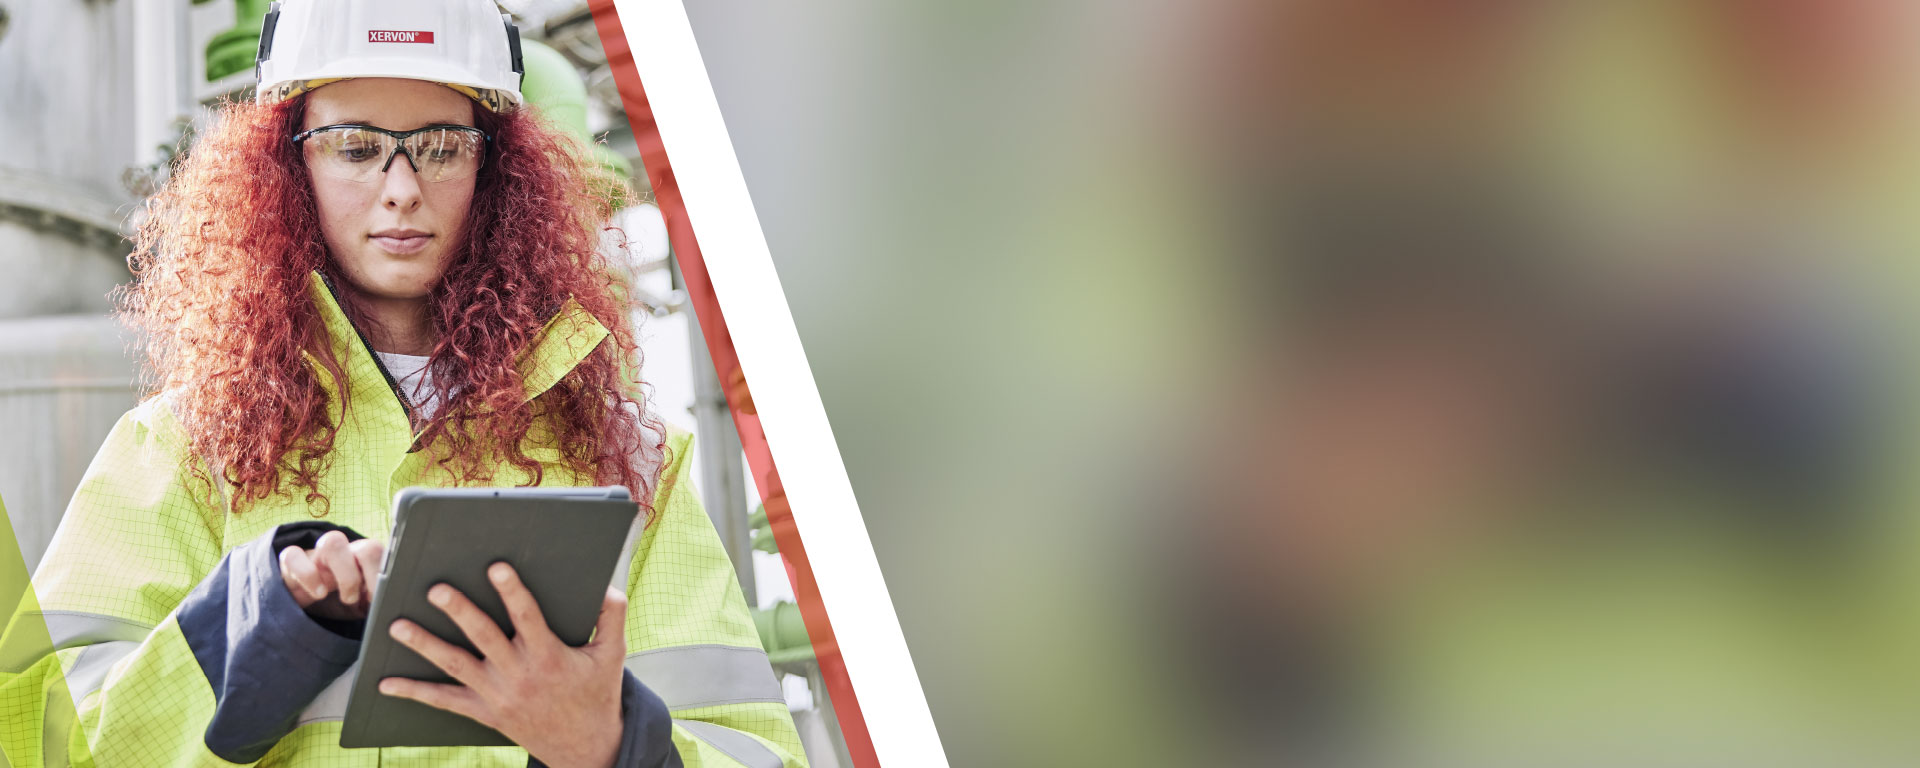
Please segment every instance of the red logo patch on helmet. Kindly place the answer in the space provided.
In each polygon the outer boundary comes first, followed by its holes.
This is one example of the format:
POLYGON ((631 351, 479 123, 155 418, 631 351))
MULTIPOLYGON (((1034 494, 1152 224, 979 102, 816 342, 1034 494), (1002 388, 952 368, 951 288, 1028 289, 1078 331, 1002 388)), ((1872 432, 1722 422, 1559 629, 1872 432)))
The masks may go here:
POLYGON ((430 44, 434 42, 434 32, 427 31, 369 30, 368 35, 368 43, 425 43, 430 44))

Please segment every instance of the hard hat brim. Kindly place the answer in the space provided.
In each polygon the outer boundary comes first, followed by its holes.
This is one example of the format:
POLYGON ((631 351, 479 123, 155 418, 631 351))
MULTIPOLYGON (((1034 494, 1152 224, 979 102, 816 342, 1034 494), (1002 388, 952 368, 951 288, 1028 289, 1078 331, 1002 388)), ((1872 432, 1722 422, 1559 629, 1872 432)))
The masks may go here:
POLYGON ((321 86, 342 80, 365 78, 392 78, 418 80, 445 85, 473 99, 491 111, 500 112, 511 110, 521 104, 521 95, 518 91, 489 87, 476 74, 459 67, 443 63, 424 63, 418 59, 389 59, 374 57, 359 57, 317 69, 300 80, 262 86, 256 93, 256 102, 271 103, 287 99, 321 86))

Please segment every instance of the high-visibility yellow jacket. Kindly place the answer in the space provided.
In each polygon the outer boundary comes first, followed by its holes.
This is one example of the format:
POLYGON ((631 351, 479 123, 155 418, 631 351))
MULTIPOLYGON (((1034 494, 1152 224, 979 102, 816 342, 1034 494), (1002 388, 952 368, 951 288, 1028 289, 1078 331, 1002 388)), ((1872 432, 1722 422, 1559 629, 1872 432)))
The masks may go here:
MULTIPOLYGON (((313 520, 302 493, 284 494, 232 515, 223 497, 188 477, 197 459, 163 394, 138 406, 119 420, 86 473, 0 649, 0 746, 11 765, 226 766, 204 741, 217 699, 179 624, 179 606, 230 553, 288 523, 313 520)), ((628 567, 627 668, 665 702, 673 717, 672 740, 686 766, 804 766, 798 737, 729 562, 689 478, 690 434, 668 428, 669 453, 654 498, 655 517, 640 537, 628 567)), ((431 459, 434 445, 410 451, 416 441, 404 405, 317 272, 310 286, 350 392, 350 412, 342 414, 334 385, 324 372, 338 429, 330 462, 318 485, 332 502, 326 521, 381 539, 390 531, 390 497, 403 487, 456 485, 431 459)), ((338 744, 347 680, 342 677, 302 711, 295 728, 254 764, 262 766, 524 766, 529 756, 518 747, 343 749, 338 744)), ((587 312, 571 301, 548 324, 520 364, 530 399, 566 376, 609 332, 587 312)), ((544 486, 591 485, 557 463, 559 449, 530 438, 526 451, 545 465, 544 486)), ((491 485, 522 485, 532 479, 504 463, 491 485)))

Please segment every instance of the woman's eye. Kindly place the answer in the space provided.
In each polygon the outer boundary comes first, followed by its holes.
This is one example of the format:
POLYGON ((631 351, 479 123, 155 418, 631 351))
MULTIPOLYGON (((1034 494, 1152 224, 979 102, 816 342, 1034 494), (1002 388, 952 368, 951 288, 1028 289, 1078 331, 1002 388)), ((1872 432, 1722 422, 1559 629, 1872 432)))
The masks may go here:
POLYGON ((376 145, 366 144, 358 145, 343 145, 336 150, 336 154, 342 158, 354 162, 365 162, 376 158, 381 153, 376 145))
POLYGON ((465 148, 461 138, 446 135, 442 135, 423 143, 417 155, 422 161, 437 163, 447 163, 456 161, 460 158, 465 148))

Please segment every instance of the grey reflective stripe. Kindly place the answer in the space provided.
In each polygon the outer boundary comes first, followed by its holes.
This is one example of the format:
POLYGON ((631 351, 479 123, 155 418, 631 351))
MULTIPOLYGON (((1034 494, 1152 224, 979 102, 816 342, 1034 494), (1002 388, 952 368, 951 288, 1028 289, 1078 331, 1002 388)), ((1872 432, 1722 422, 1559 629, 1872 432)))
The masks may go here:
POLYGON ((713 645, 692 645, 657 649, 630 654, 624 664, 639 680, 661 698, 670 710, 677 710, 742 703, 785 701, 779 682, 774 675, 766 653, 760 648, 713 645))
POLYGON ((0 670, 15 672, 23 671, 52 651, 107 642, 128 641, 137 642, 142 640, 153 630, 152 626, 117 617, 69 611, 48 611, 44 612, 23 612, 15 621, 4 648, 0 648, 0 670), (35 618, 44 621, 50 646, 39 644, 39 633, 26 630, 22 623, 35 618))
POLYGON ((72 668, 66 672, 65 679, 76 706, 92 693, 100 688, 112 667, 139 647, 140 642, 123 640, 93 644, 82 651, 72 668))
MULTIPOLYGON (((674 647, 638 653, 627 657, 626 667, 673 710, 741 703, 768 702, 784 703, 785 699, 764 652, 756 648, 704 645, 674 647)), ((359 670, 359 661, 325 688, 297 718, 298 725, 343 719, 352 684, 359 670)))
POLYGON ((673 724, 742 765, 751 768, 782 768, 784 762, 777 753, 748 734, 711 723, 700 721, 674 719, 673 724))
MULTIPOLYGON (((146 633, 140 632, 132 639, 98 641, 89 639, 98 635, 94 632, 100 627, 87 628, 86 622, 75 619, 87 614, 66 614, 61 616, 47 615, 48 625, 61 624, 63 629, 53 632, 57 648, 86 646, 63 676, 71 708, 61 706, 55 697, 60 695, 61 688, 57 686, 49 690, 43 717, 43 765, 68 765, 68 740, 83 701, 101 688, 113 666, 137 650, 146 633)), ((102 618, 132 626, 113 617, 96 617, 102 618)))
POLYGON ((113 616, 67 611, 49 611, 41 613, 45 620, 54 648, 60 649, 102 642, 131 640, 136 642, 144 639, 152 630, 153 626, 113 616))
POLYGON ((360 667, 360 661, 356 662, 320 692, 311 704, 298 715, 296 727, 316 722, 343 720, 352 685, 360 667))

